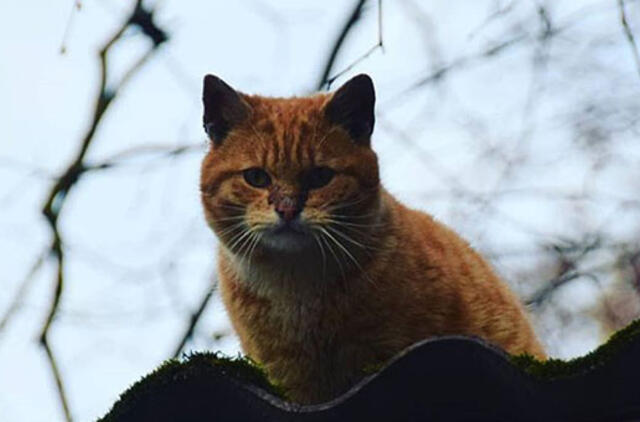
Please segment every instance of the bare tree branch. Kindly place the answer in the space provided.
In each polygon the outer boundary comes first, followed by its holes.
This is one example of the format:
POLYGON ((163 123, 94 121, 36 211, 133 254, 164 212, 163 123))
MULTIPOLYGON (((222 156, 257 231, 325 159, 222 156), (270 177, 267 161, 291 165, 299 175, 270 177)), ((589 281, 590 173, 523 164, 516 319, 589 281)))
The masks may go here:
POLYGON ((67 50, 67 41, 72 25, 73 19, 77 11, 81 10, 82 6, 82 2, 79 0, 73 0, 73 4, 63 35, 60 48, 60 54, 65 54, 67 50))
POLYGON ((624 0, 618 0, 618 4, 620 15, 620 19, 625 35, 630 46, 637 70, 640 76, 640 54, 636 43, 635 38, 628 23, 625 8, 625 4, 624 0))
POLYGON ((93 140, 97 129, 105 113, 118 93, 138 70, 142 67, 157 48, 168 39, 167 34, 153 23, 152 13, 144 9, 142 5, 142 0, 137 0, 133 12, 125 22, 115 32, 99 52, 100 70, 100 79, 94 112, 89 128, 83 138, 79 149, 71 163, 58 179, 50 191, 43 205, 42 212, 50 226, 53 238, 50 250, 55 259, 57 268, 54 293, 47 316, 40 335, 40 344, 45 350, 56 384, 59 398, 67 421, 72 422, 72 417, 61 374, 55 354, 51 347, 49 340, 49 334, 57 313, 64 288, 64 244, 58 226, 58 220, 68 194, 82 176, 88 170, 84 163, 85 156, 93 140), (138 27, 147 36, 153 41, 153 46, 136 62, 125 72, 124 76, 116 86, 112 88, 107 87, 108 73, 108 62, 107 55, 110 50, 130 26, 138 27))
POLYGON ((26 294, 35 276, 35 275, 44 263, 50 251, 48 249, 43 253, 39 255, 39 256, 31 267, 27 274, 20 284, 20 286, 6 312, 0 321, 0 334, 2 332, 18 309, 23 300, 23 298, 26 294))
POLYGON ((322 89, 328 84, 329 76, 339 52, 342 47, 347 36, 359 19, 361 15, 363 7, 368 0, 358 0, 337 38, 327 60, 320 78, 317 85, 318 90, 322 89))
POLYGON ((96 170, 102 170, 117 167, 125 164, 127 160, 133 159, 148 155, 156 154, 168 158, 192 152, 197 152, 204 149, 204 143, 187 143, 173 146, 161 145, 144 145, 121 151, 99 162, 87 164, 85 166, 85 171, 96 170))
MULTIPOLYGON (((351 70, 357 65, 369 57, 373 53, 380 48, 384 52, 384 48, 382 34, 382 0, 378 0, 378 39, 376 44, 374 45, 362 55, 350 64, 345 68, 332 76, 327 78, 325 82, 322 85, 321 83, 320 90, 325 84, 328 89, 335 80, 351 70)), ((333 56, 332 59, 336 59, 333 56)))
POLYGON ((174 352, 172 357, 176 358, 179 357, 188 341, 192 338, 193 334, 195 328, 202 316, 212 296, 215 291, 218 283, 214 281, 209 289, 205 293, 196 311, 192 313, 189 319, 189 323, 186 330, 174 352))

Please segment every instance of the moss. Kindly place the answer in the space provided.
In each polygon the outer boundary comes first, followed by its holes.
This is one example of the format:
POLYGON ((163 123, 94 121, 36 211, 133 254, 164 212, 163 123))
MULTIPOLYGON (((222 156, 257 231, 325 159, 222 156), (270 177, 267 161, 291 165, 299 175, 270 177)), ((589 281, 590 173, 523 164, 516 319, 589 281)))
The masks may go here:
POLYGON ((640 335, 640 318, 626 327, 614 333, 608 341, 600 347, 584 356, 566 361, 558 359, 549 359, 545 361, 541 361, 527 354, 511 356, 511 362, 533 376, 546 380, 576 375, 585 372, 606 362, 616 355, 618 351, 631 342, 640 335))
POLYGON ((217 352, 211 352, 207 353, 195 353, 188 356, 185 364, 197 364, 200 362, 205 365, 212 365, 222 370, 222 374, 230 376, 234 378, 263 389, 277 396, 282 397, 285 395, 283 389, 279 386, 270 382, 264 369, 256 362, 246 356, 238 355, 235 357, 229 357, 217 352))
MULTIPOLYGON (((282 388, 269 382, 265 372, 257 363, 246 357, 227 357, 219 353, 194 353, 181 360, 172 359, 165 362, 154 371, 137 382, 124 392, 108 414, 99 421, 108 422, 121 420, 120 416, 128 414, 129 410, 137 406, 139 398, 173 383, 177 380, 204 379, 214 376, 229 377, 256 386, 284 399, 286 398, 282 388)), ((624 347, 640 336, 640 319, 614 334, 607 343, 587 355, 567 361, 552 359, 541 361, 529 355, 510 356, 511 363, 539 379, 547 380, 578 375, 604 364, 613 358, 624 347)), ((385 364, 370 365, 363 369, 364 375, 370 375, 383 369, 385 364)))
POLYGON ((145 393, 155 391, 160 387, 171 384, 178 379, 184 379, 207 376, 218 375, 232 378, 263 389, 281 398, 285 398, 284 389, 272 383, 268 379, 264 370, 259 364, 247 357, 241 356, 229 357, 217 352, 206 352, 202 353, 194 353, 187 356, 183 360, 173 359, 167 360, 152 372, 135 383, 124 392, 108 414, 98 422, 107 422, 118 420, 119 415, 126 414, 127 410, 135 407, 139 397, 145 393))
POLYGON ((372 375, 381 371, 386 366, 387 362, 385 361, 383 362, 374 364, 370 364, 365 366, 361 369, 361 372, 362 376, 367 376, 372 375))

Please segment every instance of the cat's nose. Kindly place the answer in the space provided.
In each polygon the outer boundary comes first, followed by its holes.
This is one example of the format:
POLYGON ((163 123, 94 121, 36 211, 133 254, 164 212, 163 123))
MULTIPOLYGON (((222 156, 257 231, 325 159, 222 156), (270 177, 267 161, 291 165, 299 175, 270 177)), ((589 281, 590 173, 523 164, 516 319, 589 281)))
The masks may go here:
POLYGON ((295 219, 299 215, 303 208, 300 205, 300 201, 293 197, 287 196, 282 196, 275 204, 275 210, 283 221, 289 222, 295 219))

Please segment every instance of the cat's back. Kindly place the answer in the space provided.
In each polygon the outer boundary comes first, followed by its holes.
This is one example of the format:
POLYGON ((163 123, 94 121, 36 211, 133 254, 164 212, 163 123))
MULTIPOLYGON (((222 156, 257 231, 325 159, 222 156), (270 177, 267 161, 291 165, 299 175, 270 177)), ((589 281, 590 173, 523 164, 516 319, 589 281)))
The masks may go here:
POLYGON ((383 259, 388 265, 383 274, 378 277, 387 284, 389 297, 393 297, 398 313, 406 318, 402 325, 409 330, 409 334, 422 338, 435 335, 464 334, 483 337, 513 353, 526 352, 544 358, 544 350, 537 340, 521 303, 483 258, 461 237, 427 213, 406 207, 386 192, 383 197, 389 212, 390 222, 388 256, 383 259))

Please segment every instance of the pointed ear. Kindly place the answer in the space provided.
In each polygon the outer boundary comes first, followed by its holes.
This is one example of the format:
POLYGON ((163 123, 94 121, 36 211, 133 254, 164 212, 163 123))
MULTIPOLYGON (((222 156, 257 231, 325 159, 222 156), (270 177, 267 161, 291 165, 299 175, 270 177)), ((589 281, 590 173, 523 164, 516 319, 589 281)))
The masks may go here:
POLYGON ((325 115, 330 122, 342 126, 351 136, 356 143, 369 146, 370 142, 370 137, 373 131, 375 118, 374 116, 375 94, 373 83, 370 77, 364 74, 360 74, 347 81, 344 85, 335 92, 325 107, 325 115))
POLYGON ((219 78, 210 74, 205 76, 203 90, 203 100, 204 108, 203 123, 205 131, 215 146, 219 145, 233 128, 247 117, 250 111, 250 107, 236 91, 219 78))

